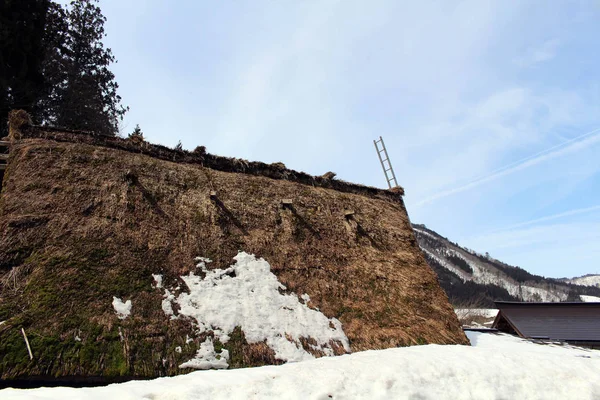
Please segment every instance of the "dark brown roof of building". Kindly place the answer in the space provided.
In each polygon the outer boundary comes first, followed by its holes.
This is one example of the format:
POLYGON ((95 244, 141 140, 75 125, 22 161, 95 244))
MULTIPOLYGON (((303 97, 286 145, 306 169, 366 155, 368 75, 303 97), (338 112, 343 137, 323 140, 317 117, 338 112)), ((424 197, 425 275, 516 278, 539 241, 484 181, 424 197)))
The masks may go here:
POLYGON ((499 311, 492 327, 507 332, 515 333, 522 337, 529 338, 542 338, 556 340, 593 342, 600 341, 600 303, 537 303, 503 302, 497 301, 496 305, 499 311))
POLYGON ((600 306, 600 302, 524 302, 502 301, 495 301, 496 305, 500 310, 501 306, 515 306, 530 307, 541 306, 564 307, 574 307, 572 306, 581 307, 595 307, 600 306))

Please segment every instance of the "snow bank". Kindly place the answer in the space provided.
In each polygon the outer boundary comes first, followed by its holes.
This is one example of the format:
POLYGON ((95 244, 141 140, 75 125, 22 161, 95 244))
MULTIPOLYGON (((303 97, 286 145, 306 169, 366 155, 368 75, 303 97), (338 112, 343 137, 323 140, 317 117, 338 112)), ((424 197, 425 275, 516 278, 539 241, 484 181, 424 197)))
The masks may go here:
POLYGON ((128 301, 124 302, 119 298, 113 296, 113 299, 112 304, 115 311, 116 312, 119 319, 124 319, 129 316, 131 312, 132 304, 131 300, 126 300, 128 301))
MULTIPOLYGON (((206 265, 210 260, 198 257, 202 277, 193 273, 181 277, 189 289, 189 293, 181 293, 176 297, 166 289, 162 306, 166 314, 175 317, 184 316, 194 319, 197 333, 212 332, 224 345, 229 340, 229 336, 237 326, 241 327, 248 343, 265 342, 274 352, 277 359, 294 362, 311 359, 315 357, 301 345, 301 339, 311 339, 310 349, 330 356, 334 355, 334 345, 341 345, 346 352, 350 352, 349 342, 343 331, 341 323, 335 318, 328 319, 324 314, 307 306, 308 296, 281 293, 286 289, 270 271, 270 265, 263 259, 256 259, 254 255, 241 252, 234 258, 235 264, 226 269, 207 269, 206 265), (173 310, 173 302, 180 306, 177 316, 173 310)), ((205 342, 195 358, 181 366, 206 365, 202 362, 212 362, 213 354, 207 349, 213 345, 205 342), (202 358, 205 354, 208 358, 202 358)))
POLYGON ((263 399, 457 399, 600 399, 600 351, 586 350, 568 347, 534 344, 511 336, 469 332, 469 337, 473 346, 430 345, 362 352, 338 357, 322 358, 305 362, 249 369, 199 371, 186 375, 149 381, 136 381, 95 388, 44 388, 29 390, 7 389, 0 391, 0 397, 4 400, 40 399, 76 399, 103 400, 107 398, 124 399, 240 399, 244 398, 263 399))
POLYGON ((581 301, 586 302, 600 302, 600 297, 585 295, 580 295, 581 301))

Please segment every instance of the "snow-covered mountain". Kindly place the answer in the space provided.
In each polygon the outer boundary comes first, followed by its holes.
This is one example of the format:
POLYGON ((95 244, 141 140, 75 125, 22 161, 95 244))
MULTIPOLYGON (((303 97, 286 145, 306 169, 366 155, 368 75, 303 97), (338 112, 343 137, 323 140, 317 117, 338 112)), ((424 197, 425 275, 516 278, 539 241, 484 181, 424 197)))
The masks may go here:
POLYGON ((489 256, 464 248, 422 225, 413 225, 416 237, 428 263, 437 274, 441 285, 453 303, 458 306, 470 306, 493 307, 493 300, 518 301, 558 302, 565 301, 584 301, 585 296, 600 296, 600 286, 596 286, 600 281, 600 275, 589 275, 581 278, 565 279, 554 279, 532 274, 521 268, 506 264, 489 256))
POLYGON ((587 286, 600 287, 600 275, 594 274, 589 274, 580 277, 570 278, 572 279, 566 278, 561 279, 561 281, 569 283, 583 286, 587 286))

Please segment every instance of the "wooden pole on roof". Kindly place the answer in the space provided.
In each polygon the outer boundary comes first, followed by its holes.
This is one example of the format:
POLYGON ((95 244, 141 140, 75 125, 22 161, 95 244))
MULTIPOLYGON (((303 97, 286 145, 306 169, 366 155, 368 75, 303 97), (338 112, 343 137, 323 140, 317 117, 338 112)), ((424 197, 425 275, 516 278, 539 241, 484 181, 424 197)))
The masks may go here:
POLYGON ((28 339, 25 332, 23 328, 21 328, 22 333, 28 350, 30 358, 30 360, 33 360, 33 356, 28 339))

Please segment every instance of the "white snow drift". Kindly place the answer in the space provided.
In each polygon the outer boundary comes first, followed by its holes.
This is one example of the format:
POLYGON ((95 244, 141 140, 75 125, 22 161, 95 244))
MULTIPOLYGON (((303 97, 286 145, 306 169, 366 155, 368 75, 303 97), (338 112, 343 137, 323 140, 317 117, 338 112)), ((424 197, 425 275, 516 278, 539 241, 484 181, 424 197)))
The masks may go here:
POLYGON ((498 312, 498 309, 487 309, 465 308, 460 308, 454 310, 459 319, 471 316, 477 316, 491 319, 495 318, 498 312))
POLYGON ((584 302, 600 302, 600 297, 594 296, 584 295, 580 295, 581 300, 584 302))
MULTIPOLYGON (((329 356, 334 354, 333 345, 342 345, 346 352, 350 352, 349 342, 343 331, 341 323, 335 318, 328 319, 324 314, 307 306, 309 299, 307 295, 300 296, 279 292, 286 289, 270 271, 270 265, 263 259, 258 259, 253 255, 241 252, 234 258, 235 264, 226 269, 217 269, 209 270, 205 265, 211 261, 205 258, 197 258, 201 274, 197 275, 193 273, 181 277, 189 289, 189 293, 183 292, 176 297, 166 288, 162 306, 166 314, 174 318, 185 316, 193 319, 198 334, 211 331, 224 345, 229 340, 229 336, 236 327, 240 326, 248 343, 264 342, 275 352, 275 357, 281 360, 294 362, 315 358, 312 354, 303 348, 300 342, 302 338, 313 339, 312 349, 329 356), (176 314, 173 309, 174 302, 180 307, 176 314)), ((227 356, 223 354, 215 354, 212 341, 208 339, 202 345, 195 358, 181 365, 181 367, 208 368, 225 368, 227 356)))
POLYGON ((132 301, 128 300, 124 303, 120 298, 112 296, 114 297, 113 298, 112 304, 115 311, 116 312, 119 319, 124 319, 130 315, 132 306, 132 301))
POLYGON ((453 345, 431 345, 363 352, 337 357, 327 357, 298 363, 247 369, 199 371, 177 377, 156 379, 151 381, 135 381, 94 388, 45 388, 25 390, 4 389, 0 391, 2 400, 45 399, 75 400, 136 399, 170 400, 175 399, 325 399, 475 399, 479 400, 504 399, 564 399, 591 400, 600 398, 600 351, 531 343, 521 339, 505 335, 468 333, 473 347, 453 345))

